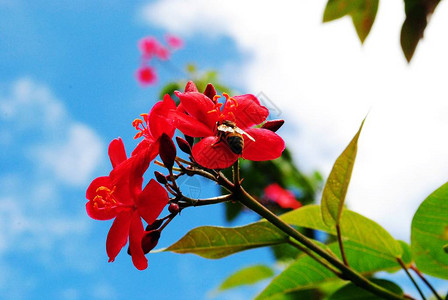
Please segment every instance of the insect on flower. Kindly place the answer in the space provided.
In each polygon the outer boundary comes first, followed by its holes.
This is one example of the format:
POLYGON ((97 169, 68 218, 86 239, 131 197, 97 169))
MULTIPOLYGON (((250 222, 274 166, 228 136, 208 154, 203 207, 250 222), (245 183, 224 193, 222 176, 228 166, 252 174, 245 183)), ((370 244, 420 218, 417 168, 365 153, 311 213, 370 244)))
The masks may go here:
POLYGON ((245 135, 251 140, 255 143, 255 139, 243 130, 236 126, 235 122, 227 120, 217 123, 218 136, 221 137, 217 143, 221 142, 223 139, 227 143, 232 152, 239 155, 243 153, 242 152, 244 147, 244 142, 243 135, 245 135))

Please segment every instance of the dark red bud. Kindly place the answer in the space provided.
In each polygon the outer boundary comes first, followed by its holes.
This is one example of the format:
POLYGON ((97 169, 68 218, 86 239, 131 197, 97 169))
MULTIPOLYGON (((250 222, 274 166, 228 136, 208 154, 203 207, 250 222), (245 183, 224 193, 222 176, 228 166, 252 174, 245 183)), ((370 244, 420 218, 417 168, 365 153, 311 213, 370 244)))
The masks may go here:
POLYGON ((198 92, 198 90, 194 82, 192 81, 188 81, 187 85, 186 83, 185 92, 184 90, 185 93, 190 92, 198 92))
POLYGON ((164 133, 163 133, 160 139, 159 154, 164 164, 168 169, 172 169, 176 156, 176 148, 172 140, 169 136, 164 133))
POLYGON ((156 178, 156 179, 159 183, 165 185, 163 184, 167 184, 167 180, 165 175, 164 175, 158 171, 155 171, 154 174, 156 178))
POLYGON ((146 255, 148 253, 157 246, 160 236, 160 231, 156 230, 152 230, 154 231, 145 232, 141 242, 143 251, 146 255))
POLYGON ((193 146, 194 142, 194 138, 190 136, 186 135, 183 136, 185 136, 185 140, 189 143, 190 146, 193 146))
POLYGON ((154 230, 159 228, 163 223, 163 219, 158 219, 156 220, 152 223, 147 225, 145 230, 148 231, 154 230))
POLYGON ((206 87, 203 94, 212 100, 213 100, 213 98, 217 93, 216 94, 216 89, 214 87, 210 82, 206 87))
POLYGON ((270 130, 271 131, 275 132, 284 124, 284 120, 270 120, 272 121, 267 121, 263 124, 261 128, 270 130))
POLYGON ((177 145, 179 146, 180 150, 184 152, 184 153, 191 154, 191 148, 189 144, 185 139, 178 137, 176 137, 177 145))
POLYGON ((168 208, 169 212, 173 214, 177 214, 179 211, 179 205, 175 203, 171 203, 168 208))

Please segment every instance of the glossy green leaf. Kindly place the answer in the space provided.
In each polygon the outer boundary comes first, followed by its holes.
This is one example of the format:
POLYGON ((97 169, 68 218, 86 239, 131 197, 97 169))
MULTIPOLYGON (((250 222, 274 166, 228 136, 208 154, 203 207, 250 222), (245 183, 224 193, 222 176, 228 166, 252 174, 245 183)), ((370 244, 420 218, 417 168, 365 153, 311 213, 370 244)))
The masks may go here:
MULTIPOLYGON (((334 280, 339 280, 334 274, 316 262, 308 256, 303 255, 280 274, 272 280, 272 281, 260 294, 256 299, 276 299, 278 296, 296 291, 313 288, 318 286, 323 283, 334 280)), ((344 245, 348 260, 351 267, 360 272, 367 275, 372 274, 378 271, 396 271, 401 269, 395 259, 385 255, 382 253, 363 246, 351 241, 347 241, 344 245)), ((332 252, 339 256, 338 245, 336 242, 328 246, 332 252)))
POLYGON ((446 183, 426 198, 420 206, 414 216, 411 229, 411 249, 413 257, 418 268, 423 272, 433 276, 448 279, 448 256, 443 247, 448 243, 448 183, 446 183))
POLYGON ((273 270, 269 267, 265 265, 256 265, 252 266, 246 267, 234 273, 225 279, 222 283, 218 288, 219 291, 221 291, 241 286, 246 285, 251 285, 256 283, 260 281, 271 277, 275 274, 273 270))
MULTIPOLYGON (((403 251, 398 241, 393 238, 387 231, 375 222, 355 212, 345 209, 340 222, 343 240, 350 240, 373 249, 382 253, 386 256, 394 258, 401 257, 403 251)), ((327 226, 323 221, 321 215, 321 208, 317 205, 309 205, 287 213, 280 218, 289 224, 323 231, 336 236, 336 229, 332 226, 327 226)))
POLYGON ((215 259, 224 257, 240 251, 283 243, 288 240, 288 236, 269 223, 265 222, 252 223, 252 224, 240 227, 230 228, 206 226, 196 228, 190 231, 178 241, 162 251, 169 251, 179 253, 192 253, 205 258, 215 259))
MULTIPOLYGON (((379 297, 357 286, 352 283, 349 283, 338 290, 327 299, 330 300, 377 300, 379 297)), ((403 291, 398 285, 393 282, 387 280, 379 279, 372 279, 372 282, 394 293, 399 295, 403 295, 403 291)))
POLYGON ((379 0, 328 0, 324 13, 323 20, 325 22, 332 21, 339 18, 343 17, 347 15, 351 16, 353 23, 359 38, 361 41, 363 43, 367 37, 372 27, 378 10, 379 0))
POLYGON ((343 209, 344 203, 357 153, 357 144, 365 119, 364 119, 361 124, 360 128, 347 147, 337 159, 328 178, 323 191, 321 205, 323 221, 329 226, 333 226, 339 223, 343 209))
POLYGON ((403 24, 401 32, 401 44, 403 52, 408 62, 410 62, 413 56, 419 41, 423 38, 424 32, 427 26, 429 18, 435 10, 440 0, 404 0, 405 4, 405 8, 406 18, 403 24))

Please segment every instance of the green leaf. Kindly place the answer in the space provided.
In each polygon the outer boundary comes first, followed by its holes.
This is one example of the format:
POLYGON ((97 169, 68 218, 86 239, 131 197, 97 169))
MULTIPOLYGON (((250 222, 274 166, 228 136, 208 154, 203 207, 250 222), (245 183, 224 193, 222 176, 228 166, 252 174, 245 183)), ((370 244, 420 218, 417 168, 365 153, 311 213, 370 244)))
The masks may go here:
MULTIPOLYGON (((396 240, 383 228, 375 222, 355 212, 349 210, 345 210, 340 220, 340 226, 342 229, 342 234, 343 240, 353 241, 382 253, 386 256, 394 258, 402 256, 403 251, 400 243, 396 240)), ((321 215, 321 208, 317 205, 310 205, 291 211, 279 217, 289 224, 323 231, 336 236, 336 230, 334 226, 327 226, 323 221, 321 215)))
MULTIPOLYGON (((281 295, 297 291, 316 287, 325 282, 340 280, 334 274, 306 255, 303 255, 280 274, 272 280, 272 281, 260 294, 256 299, 275 299, 281 295)), ((385 256, 379 252, 350 241, 347 241, 344 245, 348 260, 351 267, 365 275, 369 275, 379 271, 395 271, 401 269, 394 258, 385 256)), ((328 246, 331 251, 340 257, 338 249, 339 249, 338 243, 333 243, 328 246)))
MULTIPOLYGON (((338 290, 327 299, 330 300, 377 300, 379 297, 357 286, 352 283, 349 283, 338 290)), ((403 295, 403 292, 401 288, 393 282, 387 280, 379 279, 372 279, 371 281, 380 286, 394 293, 399 295, 403 295)))
POLYGON ((177 82, 173 82, 166 84, 161 90, 159 96, 160 99, 164 99, 163 98, 165 94, 170 94, 168 95, 172 96, 174 95, 174 91, 178 90, 182 90, 182 89, 181 85, 177 82))
POLYGON ((220 258, 242 251, 249 249, 273 245, 283 243, 288 240, 288 236, 269 223, 265 222, 258 222, 240 227, 230 228, 207 226, 199 227, 192 230, 178 241, 162 251, 170 251, 178 253, 192 253, 205 258, 215 259, 220 258))
POLYGON ((404 0, 405 4, 405 8, 406 18, 403 24, 401 32, 401 44, 403 52, 408 62, 410 62, 413 56, 419 41, 419 40, 423 38, 424 32, 428 23, 429 18, 435 10, 440 0, 404 0))
POLYGON ((271 277, 275 274, 273 270, 269 267, 265 265, 256 265, 252 266, 246 267, 234 273, 225 279, 222 283, 218 288, 219 291, 221 291, 241 286, 246 285, 251 285, 256 283, 260 281, 271 277))
POLYGON ((448 183, 446 183, 426 198, 420 206, 414 216, 411 227, 411 251, 416 264, 421 271, 435 277, 448 279, 448 254, 443 250, 448 241, 448 183))
POLYGON ((344 204, 345 199, 357 153, 357 147, 358 139, 362 129, 365 119, 364 119, 361 124, 360 128, 347 147, 337 159, 328 178, 323 191, 321 203, 322 217, 326 225, 331 226, 339 224, 344 204))
POLYGON ((367 37, 372 27, 378 10, 379 0, 329 0, 324 11, 323 22, 328 22, 349 15, 351 16, 353 23, 358 35, 359 39, 363 43, 367 37))
POLYGON ((367 37, 374 23, 378 8, 379 0, 364 0, 360 2, 358 9, 352 12, 351 15, 353 23, 361 43, 363 43, 367 37))

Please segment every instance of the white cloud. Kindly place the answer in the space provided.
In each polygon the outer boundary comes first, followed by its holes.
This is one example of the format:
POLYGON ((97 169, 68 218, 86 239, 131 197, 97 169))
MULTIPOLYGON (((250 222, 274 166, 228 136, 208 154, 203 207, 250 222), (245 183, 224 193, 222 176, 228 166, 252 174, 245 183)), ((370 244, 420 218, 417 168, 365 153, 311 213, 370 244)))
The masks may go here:
MULTIPOLYGON (((86 125, 78 122, 72 118, 62 101, 54 96, 50 88, 29 78, 22 78, 10 84, 0 84, 0 137, 8 137, 0 142, 3 150, 0 156, 2 165, 0 177, 0 229, 0 265, 9 266, 8 257, 21 257, 23 263, 44 267, 48 271, 75 270, 81 273, 91 271, 96 265, 95 256, 90 254, 88 247, 78 247, 85 244, 91 229, 91 220, 84 214, 85 188, 103 162, 104 145, 99 135, 86 125)), ((18 287, 12 283, 16 277, 21 281, 34 283, 40 280, 33 274, 23 272, 22 266, 14 266, 15 273, 14 277, 0 277, 0 294, 26 298, 35 286, 18 287)), ((64 297, 68 299, 76 295, 76 291, 68 289, 64 297)))
POLYGON ((73 120, 69 115, 62 101, 56 98, 49 88, 28 78, 22 78, 13 83, 9 92, 0 96, 0 119, 6 126, 0 127, 1 146, 10 147, 19 146, 25 153, 28 159, 44 172, 45 176, 54 175, 55 179, 63 183, 74 186, 85 186, 92 177, 93 172, 103 163, 104 144, 100 137, 89 127, 73 120), (23 141, 28 144, 23 147, 23 141))
POLYGON ((448 67, 448 45, 443 32, 448 26, 448 3, 441 2, 427 29, 425 39, 419 46, 411 65, 406 64, 399 46, 400 27, 404 19, 403 3, 395 1, 382 1, 373 29, 364 46, 360 45, 350 20, 346 18, 327 24, 321 23, 325 1, 256 1, 163 0, 146 4, 140 16, 149 24, 155 24, 180 35, 212 38, 226 35, 235 40, 238 47, 249 58, 234 72, 249 91, 255 93, 262 91, 283 111, 283 116, 289 124, 289 131, 284 130, 289 145, 294 148, 299 165, 308 170, 318 167, 327 175, 334 161, 354 134, 365 115, 370 111, 359 146, 358 158, 348 196, 348 203, 351 208, 379 222, 399 238, 408 239, 412 215, 425 196, 446 181, 448 165, 448 141, 445 137, 448 129, 448 101, 444 74, 448 67))
POLYGON ((98 168, 98 162, 102 161, 104 150, 103 144, 98 138, 96 134, 88 127, 82 124, 76 123, 72 123, 67 130, 67 135, 64 140, 45 145, 40 145, 32 151, 36 154, 36 158, 41 166, 53 172, 61 181, 74 185, 85 186, 92 174, 98 168))

